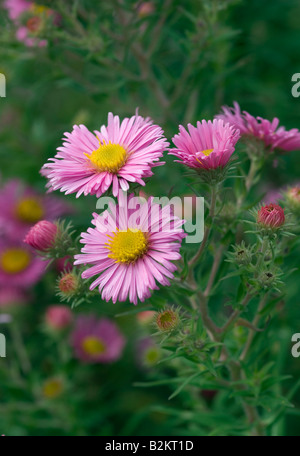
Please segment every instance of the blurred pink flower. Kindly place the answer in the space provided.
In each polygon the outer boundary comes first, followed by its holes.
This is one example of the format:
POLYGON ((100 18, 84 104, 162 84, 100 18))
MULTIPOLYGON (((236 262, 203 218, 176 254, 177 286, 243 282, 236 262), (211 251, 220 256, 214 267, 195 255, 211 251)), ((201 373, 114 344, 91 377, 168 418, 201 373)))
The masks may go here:
POLYGON ((270 189, 266 194, 264 198, 263 199, 264 204, 277 203, 278 200, 282 198, 282 189, 270 189))
POLYGON ((157 164, 168 144, 163 136, 163 131, 159 126, 153 125, 152 121, 137 115, 125 119, 120 123, 119 117, 109 113, 108 118, 108 126, 102 126, 100 131, 90 132, 84 125, 74 126, 72 133, 65 133, 63 145, 57 149, 58 153, 43 166, 41 173, 49 179, 48 186, 50 190, 59 190, 67 194, 76 193, 77 197, 90 194, 99 197, 112 186, 113 195, 117 196, 120 188, 125 191, 129 189, 129 183, 134 182, 145 185, 143 179, 152 175, 152 167, 163 165, 162 161, 157 164))
POLYGON ((31 7, 32 3, 25 0, 5 0, 4 3, 4 7, 8 10, 8 14, 11 20, 15 21, 17 19, 26 11, 31 7))
POLYGON ((160 347, 149 337, 144 337, 146 338, 140 339, 137 343, 137 361, 140 366, 147 369, 155 366, 161 357, 162 351, 160 347))
POLYGON ((137 315, 137 320, 142 324, 146 324, 146 325, 151 322, 154 321, 154 317, 156 314, 156 312, 154 311, 149 311, 151 310, 147 311, 139 312, 137 315))
POLYGON ((49 195, 44 196, 38 193, 33 189, 24 185, 21 181, 15 179, 7 182, 0 190, 0 205, 1 209, 0 216, 0 235, 13 240, 18 240, 22 241, 32 225, 43 219, 52 221, 65 214, 72 212, 71 207, 60 199, 49 195))
POLYGON ((82 361, 88 363, 109 363, 118 360, 121 356, 125 344, 125 340, 118 327, 113 321, 105 318, 98 319, 94 316, 81 315, 76 319, 74 331, 71 336, 71 343, 74 349, 75 356, 82 361))
POLYGON ((37 282, 45 272, 46 263, 34 255, 30 249, 23 243, 23 244, 4 241, 0 241, 0 287, 15 287, 24 289, 29 287, 37 282))
POLYGON ((258 117, 254 117, 244 110, 242 113, 238 103, 234 101, 234 107, 232 108, 225 106, 222 108, 224 112, 216 117, 230 123, 233 127, 238 128, 242 136, 252 136, 261 140, 270 151, 277 149, 282 152, 286 152, 300 149, 300 133, 298 129, 292 129, 288 131, 283 127, 279 127, 279 119, 275 118, 270 122, 269 120, 258 117))
POLYGON ((145 2, 144 2, 138 5, 137 11, 140 18, 143 18, 148 16, 152 14, 155 10, 155 6, 153 2, 149 1, 145 2))
POLYGON ((285 195, 287 199, 292 205, 296 207, 300 207, 300 185, 299 183, 295 185, 291 187, 290 187, 285 191, 285 195))
POLYGON ((49 307, 48 307, 45 318, 47 326, 50 328, 55 330, 59 330, 67 328, 71 323, 73 319, 73 315, 72 311, 69 306, 61 305, 53 305, 49 307))
POLYGON ((188 132, 183 126, 179 125, 179 134, 174 136, 172 140, 176 147, 171 149, 169 154, 177 156, 180 160, 174 160, 181 163, 191 168, 196 169, 211 169, 224 168, 228 162, 235 149, 235 145, 239 138, 239 131, 234 128, 227 123, 226 124, 221 120, 214 119, 213 122, 203 120, 202 122, 198 121, 196 128, 188 123, 188 132))
POLYGON ((36 46, 43 47, 47 45, 47 40, 42 39, 38 36, 45 26, 46 22, 50 19, 54 25, 58 25, 60 19, 59 15, 49 8, 43 5, 39 5, 34 2, 23 0, 4 0, 4 7, 8 12, 9 18, 13 21, 17 28, 16 36, 18 40, 22 42, 29 47, 36 46))
POLYGON ((181 258, 180 249, 182 240, 186 235, 182 228, 184 221, 172 215, 169 204, 161 208, 159 204, 154 204, 152 197, 143 203, 139 203, 139 224, 135 219, 136 209, 129 209, 135 195, 131 194, 128 199, 125 197, 120 199, 119 204, 110 213, 106 210, 99 215, 95 213, 92 223, 96 228, 89 228, 82 236, 81 242, 85 244, 81 254, 75 255, 75 265, 81 264, 93 266, 82 273, 82 278, 88 278, 99 275, 91 285, 90 290, 98 287, 103 299, 108 301, 112 298, 113 304, 117 301, 124 302, 128 297, 130 302, 137 304, 138 300, 143 301, 151 296, 151 290, 159 289, 156 281, 164 286, 170 285, 169 279, 173 279, 173 273, 178 267, 171 262, 181 258))
POLYGON ((29 231, 25 237, 24 242, 33 248, 39 251, 44 252, 48 250, 54 245, 58 229, 56 224, 53 223, 46 220, 42 220, 34 225, 29 231))
POLYGON ((9 306, 26 304, 29 300, 29 296, 27 295, 23 289, 17 287, 1 285, 0 290, 0 307, 4 307, 9 306))

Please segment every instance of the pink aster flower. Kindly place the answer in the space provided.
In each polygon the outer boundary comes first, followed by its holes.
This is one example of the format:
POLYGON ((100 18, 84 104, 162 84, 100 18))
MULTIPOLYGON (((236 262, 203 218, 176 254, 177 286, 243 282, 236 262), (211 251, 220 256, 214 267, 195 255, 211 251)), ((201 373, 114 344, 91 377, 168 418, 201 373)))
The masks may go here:
POLYGON ((102 126, 100 131, 91 132, 83 125, 73 127, 72 133, 65 133, 65 139, 62 147, 57 148, 58 152, 54 159, 50 159, 44 166, 41 171, 49 180, 48 187, 52 190, 59 190, 67 194, 76 193, 78 198, 81 194, 86 195, 90 194, 99 197, 112 186, 114 197, 118 194, 119 189, 128 190, 130 181, 145 185, 143 179, 152 175, 152 167, 162 165, 162 162, 156 163, 162 156, 168 144, 163 136, 163 132, 159 126, 155 125, 149 120, 137 115, 130 118, 126 118, 120 123, 119 117, 109 113, 108 118, 108 126, 102 126))
POLYGON ((75 323, 75 327, 71 336, 71 343, 77 358, 86 363, 110 363, 118 360, 121 356, 125 343, 125 339, 118 327, 113 321, 105 318, 98 319, 94 316, 83 315, 78 317, 75 323))
POLYGON ((16 38, 25 44, 25 45, 30 47, 35 46, 43 47, 47 45, 47 41, 39 38, 39 36, 43 30, 46 24, 50 19, 54 25, 58 25, 60 21, 60 16, 52 10, 46 6, 37 4, 34 2, 23 0, 4 0, 4 8, 7 9, 9 17, 17 27, 16 38))
POLYGON ((263 206, 258 210, 257 219, 257 223, 262 226, 268 228, 276 228, 274 229, 281 227, 285 222, 285 220, 284 209, 280 206, 276 204, 272 203, 269 204, 265 206, 263 206))
POLYGON ((25 0, 5 0, 4 2, 4 6, 8 11, 9 18, 14 21, 18 19, 23 13, 29 10, 33 2, 29 2, 25 0))
POLYGON ((265 147, 272 151, 276 149, 282 152, 286 152, 300 149, 300 133, 298 129, 292 129, 288 131, 283 127, 279 127, 279 119, 275 118, 270 122, 269 120, 258 117, 254 117, 244 110, 242 113, 238 103, 234 101, 234 107, 232 108, 225 106, 223 108, 223 113, 217 116, 218 119, 222 119, 226 122, 228 122, 234 127, 239 129, 242 136, 254 137, 259 139, 264 142, 265 147))
POLYGON ((82 273, 82 278, 88 278, 99 275, 90 286, 91 290, 98 286, 103 300, 124 301, 129 297, 130 302, 137 304, 138 299, 142 302, 151 295, 151 290, 158 289, 157 282, 165 286, 170 285, 169 279, 173 279, 173 272, 178 268, 171 262, 182 258, 179 252, 184 234, 182 227, 184 221, 173 215, 170 205, 161 208, 160 204, 154 204, 152 196, 148 201, 141 202, 137 213, 135 203, 138 199, 131 195, 128 199, 120 196, 117 208, 110 204, 110 211, 105 211, 100 215, 94 213, 92 223, 96 228, 89 228, 87 232, 82 234, 81 242, 86 245, 82 248, 82 253, 75 256, 75 264, 89 264, 93 266, 82 273))
POLYGON ((63 215, 71 212, 71 207, 64 202, 57 198, 49 195, 42 195, 38 193, 33 189, 24 185, 20 180, 9 180, 0 190, 0 205, 1 209, 0 216, 0 234, 4 235, 10 239, 22 241, 32 225, 43 219, 52 221, 63 215))
POLYGON ((174 136, 172 140, 176 147, 171 149, 169 154, 177 156, 180 160, 175 160, 183 163, 187 166, 194 169, 209 170, 211 169, 224 168, 228 162, 235 149, 235 145, 239 138, 239 131, 234 128, 227 123, 226 124, 221 120, 214 119, 213 122, 202 120, 202 122, 198 121, 196 128, 188 123, 188 132, 183 126, 179 125, 179 134, 174 136))
POLYGON ((33 255, 32 251, 24 244, 0 241, 0 287, 8 287, 27 288, 36 283, 41 277, 45 271, 46 263, 40 259, 33 255))

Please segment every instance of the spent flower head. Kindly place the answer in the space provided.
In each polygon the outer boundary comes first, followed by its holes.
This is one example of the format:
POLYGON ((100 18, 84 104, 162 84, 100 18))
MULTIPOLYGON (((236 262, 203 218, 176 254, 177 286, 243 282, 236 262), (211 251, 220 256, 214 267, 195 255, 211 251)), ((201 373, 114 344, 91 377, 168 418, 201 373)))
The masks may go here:
POLYGON ((246 246, 245 241, 243 241, 239 244, 235 245, 233 245, 233 252, 229 252, 228 255, 228 261, 235 264, 242 266, 246 266, 250 264, 252 260, 253 255, 253 251, 255 247, 255 245, 250 246, 246 246))

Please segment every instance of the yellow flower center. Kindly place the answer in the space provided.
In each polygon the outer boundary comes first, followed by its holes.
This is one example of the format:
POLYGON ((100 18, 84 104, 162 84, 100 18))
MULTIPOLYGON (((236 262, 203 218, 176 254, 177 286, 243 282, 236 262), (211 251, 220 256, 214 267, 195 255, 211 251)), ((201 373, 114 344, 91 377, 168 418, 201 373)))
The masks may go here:
POLYGON ((26 269, 30 262, 30 256, 28 252, 20 248, 11 248, 4 251, 0 258, 0 263, 1 269, 5 272, 9 274, 16 274, 26 269))
POLYGON ((127 158, 127 152, 124 147, 118 144, 114 144, 110 142, 107 144, 103 140, 103 144, 99 141, 100 145, 98 149, 93 151, 89 156, 89 154, 85 154, 97 170, 101 172, 106 171, 112 173, 117 173, 122 167, 125 163, 127 158))
POLYGON ((156 347, 152 347, 148 349, 145 354, 145 358, 144 359, 147 365, 151 366, 157 363, 160 357, 160 355, 159 351, 156 347))
POLYGON ((107 235, 109 238, 109 242, 110 243, 106 244, 110 252, 108 255, 109 258, 114 258, 116 263, 132 263, 141 257, 147 252, 148 248, 148 243, 147 239, 145 235, 142 231, 138 230, 133 230, 129 229, 126 231, 117 231, 111 235, 107 235))
POLYGON ((50 8, 47 7, 43 5, 35 4, 37 3, 32 3, 32 5, 30 7, 31 12, 37 15, 42 15, 46 13, 47 15, 50 11, 50 8))
POLYGON ((87 354, 91 356, 96 356, 105 353, 106 349, 106 347, 104 343, 98 338, 93 336, 88 336, 83 340, 82 344, 82 348, 86 353, 87 354))
POLYGON ((206 156, 209 156, 213 151, 213 149, 208 149, 200 151, 206 156))
POLYGON ((44 397, 51 399, 58 397, 62 392, 63 390, 63 385, 61 380, 57 379, 51 379, 47 381, 46 381, 43 387, 43 393, 44 397))
POLYGON ((33 198, 23 198, 17 205, 15 209, 16 216, 22 221, 24 222, 31 223, 35 223, 40 220, 41 220, 44 214, 44 210, 42 206, 37 199, 33 198))

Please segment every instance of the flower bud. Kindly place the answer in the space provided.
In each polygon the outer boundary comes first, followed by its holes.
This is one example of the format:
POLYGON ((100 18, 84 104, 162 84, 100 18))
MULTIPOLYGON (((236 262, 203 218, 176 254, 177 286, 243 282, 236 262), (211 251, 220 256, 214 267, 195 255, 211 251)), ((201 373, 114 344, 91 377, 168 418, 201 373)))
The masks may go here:
POLYGON ((56 330, 60 330, 64 329, 70 325, 72 321, 73 317, 72 311, 71 310, 68 306, 60 305, 53 305, 48 308, 46 314, 46 322, 48 326, 52 329, 56 330))
POLYGON ((275 283, 276 283, 277 277, 273 273, 269 271, 265 271, 260 274, 258 278, 258 282, 260 286, 261 287, 265 289, 270 288, 272 288, 275 283))
POLYGON ((263 206, 258 210, 257 219, 258 224, 265 228, 277 229, 281 227, 285 222, 284 209, 280 206, 271 202, 269 205, 263 206))
POLYGON ((143 2, 138 8, 138 16, 141 18, 147 17, 153 13, 155 9, 154 4, 150 1, 146 2, 143 2))
POLYGON ((159 330, 163 332, 166 332, 174 330, 179 324, 179 317, 177 312, 170 308, 158 313, 156 317, 156 324, 159 330))
POLYGON ((141 325, 147 325, 152 322, 156 313, 155 311, 143 311, 137 314, 137 319, 141 325))
POLYGON ((237 264, 241 265, 246 266, 250 264, 252 259, 252 253, 249 249, 245 248, 240 248, 242 249, 236 250, 235 255, 235 259, 237 264))
POLYGON ((43 220, 34 225, 29 231, 24 240, 25 244, 26 243, 35 249, 45 253, 48 250, 54 245, 58 229, 57 230, 57 225, 51 222, 43 220))
POLYGON ((61 278, 59 280, 58 286, 61 293, 66 296, 71 296, 75 294, 78 289, 78 279, 76 275, 74 273, 70 272, 70 273, 63 274, 61 278))
POLYGON ((285 194, 287 204, 291 211, 295 212, 299 212, 300 210, 300 185, 297 185, 297 186, 290 188, 289 188, 285 194))

